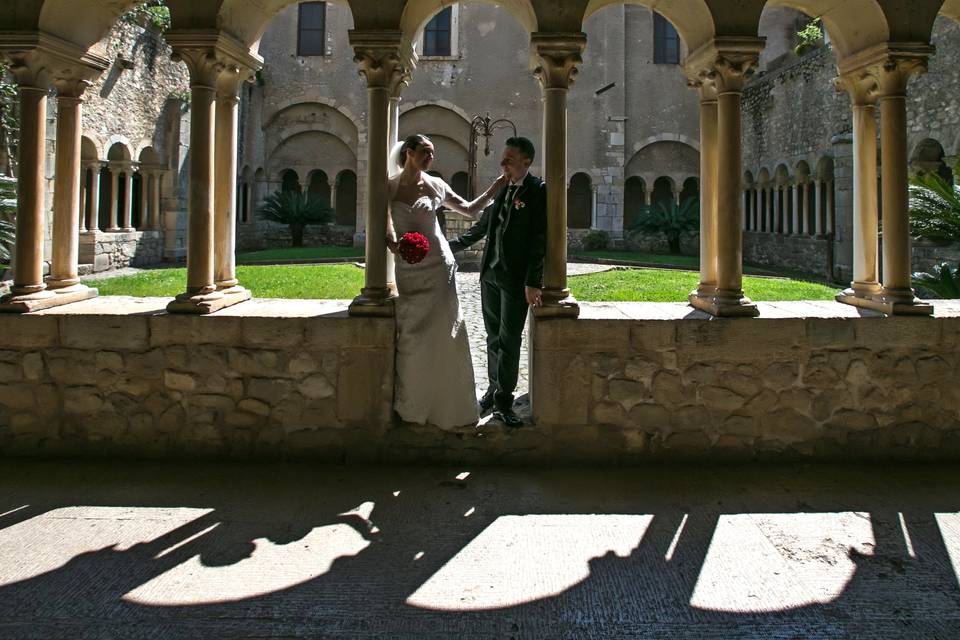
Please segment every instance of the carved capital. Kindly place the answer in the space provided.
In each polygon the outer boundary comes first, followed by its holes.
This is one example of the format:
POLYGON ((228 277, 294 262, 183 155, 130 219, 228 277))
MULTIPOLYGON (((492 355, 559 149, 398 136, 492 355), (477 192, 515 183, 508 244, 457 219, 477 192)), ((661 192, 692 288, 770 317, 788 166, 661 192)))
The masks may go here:
POLYGON ((358 64, 360 74, 366 79, 368 88, 380 88, 387 89, 392 97, 398 97, 402 91, 411 81, 413 62, 403 55, 401 31, 354 31, 349 32, 349 40, 355 51, 354 62, 358 64))
POLYGON ((700 99, 701 103, 717 102, 717 91, 716 84, 713 79, 705 74, 702 76, 697 75, 687 78, 687 86, 697 91, 700 99))
POLYGON ((78 47, 74 44, 43 32, 5 34, 0 37, 0 53, 11 62, 10 70, 21 87, 48 88, 51 84, 55 86, 61 96, 79 98, 85 90, 109 65, 109 61, 96 53, 78 47))
POLYGON ((219 31, 195 30, 170 31, 165 37, 173 50, 172 59, 185 62, 189 70, 191 86, 195 88, 203 87, 215 90, 222 94, 236 95, 242 83, 252 77, 256 70, 262 68, 262 59, 250 53, 239 41, 219 31))
POLYGON ((542 85, 544 89, 568 89, 572 86, 579 71, 579 67, 582 63, 582 53, 586 46, 586 35, 582 33, 550 33, 538 32, 531 35, 531 41, 536 55, 537 65, 533 72, 542 85))
POLYGON ((709 91, 709 85, 713 84, 713 89, 717 94, 728 93, 739 93, 755 71, 765 42, 764 38, 732 38, 718 38, 706 43, 688 56, 685 66, 685 71, 690 85, 697 89, 709 91))
POLYGON ((909 79, 915 74, 926 73, 928 60, 934 49, 931 45, 912 43, 883 43, 846 58, 838 63, 840 74, 837 85, 849 93, 855 105, 876 103, 876 98, 900 96, 905 96, 909 79), (863 102, 857 100, 868 100, 871 102, 863 102))

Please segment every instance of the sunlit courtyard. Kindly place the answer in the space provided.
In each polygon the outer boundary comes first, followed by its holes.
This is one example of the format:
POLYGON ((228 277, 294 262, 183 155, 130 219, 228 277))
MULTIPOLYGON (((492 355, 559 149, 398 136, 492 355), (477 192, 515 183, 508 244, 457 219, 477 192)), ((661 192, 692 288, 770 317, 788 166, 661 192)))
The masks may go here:
POLYGON ((960 632, 960 479, 953 468, 936 466, 661 467, 626 470, 519 470, 488 468, 353 468, 306 465, 7 462, 0 478, 0 638, 269 638, 341 636, 355 638, 953 638, 960 632))

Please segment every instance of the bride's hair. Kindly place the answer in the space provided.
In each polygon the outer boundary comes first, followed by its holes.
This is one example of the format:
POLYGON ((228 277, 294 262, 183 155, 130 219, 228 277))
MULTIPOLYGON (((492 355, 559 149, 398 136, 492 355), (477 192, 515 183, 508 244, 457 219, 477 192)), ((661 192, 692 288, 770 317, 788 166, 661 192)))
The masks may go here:
POLYGON ((424 134, 413 134, 405 139, 395 159, 397 165, 401 170, 405 165, 408 151, 415 151, 420 145, 431 142, 424 134))

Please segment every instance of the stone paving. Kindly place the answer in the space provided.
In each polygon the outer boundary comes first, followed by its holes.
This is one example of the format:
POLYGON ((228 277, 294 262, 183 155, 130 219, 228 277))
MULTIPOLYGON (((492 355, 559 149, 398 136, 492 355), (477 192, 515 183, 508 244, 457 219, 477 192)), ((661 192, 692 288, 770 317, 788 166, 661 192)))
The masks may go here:
POLYGON ((380 638, 385 639, 574 639, 641 638, 754 639, 899 638, 950 639, 960 637, 960 475, 954 465, 664 466, 637 469, 353 468, 296 464, 151 463, 0 460, 0 637, 5 640, 114 639, 380 638))

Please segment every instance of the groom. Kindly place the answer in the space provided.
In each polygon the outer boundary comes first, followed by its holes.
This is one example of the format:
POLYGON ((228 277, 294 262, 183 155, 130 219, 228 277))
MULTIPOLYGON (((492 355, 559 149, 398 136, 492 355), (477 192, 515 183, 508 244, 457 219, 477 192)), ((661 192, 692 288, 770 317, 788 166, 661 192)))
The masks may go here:
POLYGON ((546 195, 545 182, 527 172, 535 157, 535 150, 531 141, 523 137, 515 137, 507 140, 501 163, 503 174, 509 178, 509 183, 499 194, 477 223, 450 244, 452 252, 459 251, 486 237, 480 272, 482 310, 487 336, 489 388, 478 402, 481 415, 494 408, 494 417, 510 427, 520 427, 524 423, 513 410, 514 392, 517 385, 522 335, 529 306, 540 306, 546 244, 546 195))

